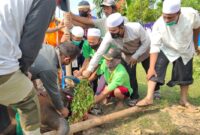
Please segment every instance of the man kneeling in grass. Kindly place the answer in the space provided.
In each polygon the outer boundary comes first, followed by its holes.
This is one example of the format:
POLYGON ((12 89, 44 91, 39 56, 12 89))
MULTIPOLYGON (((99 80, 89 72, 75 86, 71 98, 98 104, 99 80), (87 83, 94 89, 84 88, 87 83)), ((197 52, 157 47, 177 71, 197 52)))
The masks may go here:
POLYGON ((130 85, 130 79, 128 74, 125 68, 121 63, 121 52, 120 50, 115 48, 111 48, 106 55, 102 55, 105 59, 100 68, 97 74, 103 74, 105 78, 106 82, 107 85, 104 88, 100 94, 95 96, 95 103, 99 103, 108 97, 116 97, 118 100, 119 98, 118 106, 122 106, 123 104, 123 100, 131 95, 133 91, 130 85))

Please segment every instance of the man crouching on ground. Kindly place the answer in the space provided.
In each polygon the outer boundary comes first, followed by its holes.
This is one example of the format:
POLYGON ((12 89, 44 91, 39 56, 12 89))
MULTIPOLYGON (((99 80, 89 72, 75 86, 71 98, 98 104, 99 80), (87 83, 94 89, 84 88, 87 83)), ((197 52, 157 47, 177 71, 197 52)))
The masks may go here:
POLYGON ((106 59, 105 60, 101 66, 98 74, 103 74, 105 78, 107 84, 103 90, 99 95, 95 96, 95 103, 98 103, 102 101, 108 97, 108 96, 113 97, 115 97, 120 100, 119 101, 117 105, 118 106, 122 106, 123 104, 123 100, 131 95, 133 91, 130 85, 130 79, 128 74, 126 70, 122 64, 120 64, 121 62, 121 52, 120 50, 115 48, 111 48, 107 54, 102 56, 106 59))

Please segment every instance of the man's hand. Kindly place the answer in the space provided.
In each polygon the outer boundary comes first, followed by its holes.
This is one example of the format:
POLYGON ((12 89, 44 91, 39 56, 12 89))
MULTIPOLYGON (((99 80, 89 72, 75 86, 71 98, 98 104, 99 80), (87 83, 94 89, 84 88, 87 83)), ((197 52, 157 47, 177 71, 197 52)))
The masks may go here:
POLYGON ((27 76, 31 81, 32 75, 30 72, 27 72, 27 76))
POLYGON ((150 80, 151 77, 156 76, 157 78, 157 74, 154 68, 153 69, 149 68, 147 75, 147 80, 150 80))
POLYGON ((37 89, 37 95, 40 96, 47 97, 48 95, 46 91, 43 90, 45 89, 37 89))
POLYGON ((129 64, 131 67, 132 69, 132 66, 136 64, 137 62, 137 60, 131 57, 130 62, 129 60, 129 64))
POLYGON ((70 12, 66 12, 64 15, 66 19, 64 23, 67 28, 70 29, 73 27, 72 24, 72 20, 71 13, 70 12))
POLYGON ((68 117, 69 114, 69 110, 65 107, 63 108, 59 111, 63 117, 68 117))
POLYGON ((68 35, 64 34, 62 37, 60 42, 63 43, 70 40, 70 35, 68 35))
POLYGON ((59 23, 58 28, 59 29, 61 29, 65 27, 64 22, 64 20, 63 20, 59 23))
POLYGON ((82 74, 84 78, 89 78, 92 72, 91 72, 87 70, 85 70, 85 72, 84 70, 82 74))
POLYGON ((79 70, 75 70, 73 73, 76 78, 77 76, 77 78, 81 76, 82 74, 79 70))

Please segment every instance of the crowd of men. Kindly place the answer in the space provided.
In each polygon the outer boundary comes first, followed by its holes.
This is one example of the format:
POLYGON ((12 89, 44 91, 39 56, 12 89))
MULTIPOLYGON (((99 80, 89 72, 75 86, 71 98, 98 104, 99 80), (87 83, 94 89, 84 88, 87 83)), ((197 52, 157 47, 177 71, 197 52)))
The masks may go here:
MULTIPOLYGON (((63 20, 56 19, 54 15, 56 4, 60 5, 60 0, 7 0, 0 3, 0 29, 1 33, 0 38, 0 111, 1 109, 0 117, 7 118, 7 108, 4 106, 10 106, 16 109, 20 116, 20 120, 24 135, 40 135, 40 106, 38 100, 37 94, 43 95, 41 90, 35 84, 35 79, 40 79, 49 97, 57 111, 65 118, 69 115, 68 109, 64 106, 59 89, 60 85, 58 81, 60 77, 58 73, 63 66, 68 65, 72 63, 72 73, 76 78, 89 80, 94 91, 94 104, 98 105, 111 98, 116 98, 119 106, 123 105, 124 99, 128 99, 128 106, 145 106, 152 105, 154 99, 160 99, 160 86, 165 84, 165 77, 168 64, 172 62, 173 66, 171 79, 167 84, 171 87, 178 85, 180 86, 180 105, 187 107, 193 107, 188 100, 188 93, 189 87, 193 82, 192 72, 193 66, 192 62, 195 53, 199 53, 198 46, 198 35, 200 31, 200 17, 198 11, 190 7, 181 7, 181 0, 165 0, 163 3, 162 15, 154 24, 151 35, 149 35, 142 25, 137 22, 129 22, 127 18, 118 13, 115 0, 104 0, 101 5, 105 18, 96 18, 91 15, 90 4, 86 1, 81 1, 78 6, 79 16, 70 12, 70 22, 69 27, 65 25, 63 20), (147 79, 147 94, 145 98, 139 101, 139 92, 136 69, 138 63, 141 63, 146 73, 147 79), (70 28, 70 35, 66 36, 62 29, 66 27, 70 28)), ((98 107, 95 107, 88 111, 94 114, 98 114, 98 107)), ((5 126, 8 124, 4 123, 0 125, 0 130, 5 126)))

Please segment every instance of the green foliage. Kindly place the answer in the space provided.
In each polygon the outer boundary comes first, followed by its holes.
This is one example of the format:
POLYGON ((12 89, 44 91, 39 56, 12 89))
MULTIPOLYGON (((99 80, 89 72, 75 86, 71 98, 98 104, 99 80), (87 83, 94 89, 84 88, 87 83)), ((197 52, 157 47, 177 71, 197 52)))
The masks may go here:
POLYGON ((133 0, 126 0, 127 5, 130 5, 132 1, 133 0))
MULTIPOLYGON (((161 1, 157 3, 157 7, 156 9, 150 8, 150 5, 154 5, 155 4, 155 0, 127 0, 128 8, 126 12, 127 16, 129 20, 130 21, 134 21, 142 23, 153 22, 157 20, 162 13, 162 1, 161 1)), ((199 11, 200 13, 200 0, 182 0, 182 7, 191 7, 199 11)))
POLYGON ((155 1, 151 1, 151 4, 149 0, 132 0, 132 2, 129 2, 128 8, 127 11, 127 16, 129 20, 129 21, 133 21, 142 23, 153 22, 158 19, 161 14, 161 5, 163 4, 159 3, 158 3, 159 5, 157 9, 151 8, 150 9, 150 5, 154 5, 155 1))
POLYGON ((70 124, 71 123, 75 123, 81 121, 83 118, 84 114, 88 112, 88 111, 92 106, 94 102, 94 94, 93 90, 90 86, 88 81, 86 80, 81 80, 81 81, 75 88, 75 92, 71 107, 72 115, 69 119, 70 124))
POLYGON ((191 7, 199 11, 200 13, 200 0, 182 0, 182 7, 191 7))
POLYGON ((100 6, 103 1, 104 0, 93 0, 93 3, 96 5, 96 9, 97 15, 100 19, 101 18, 103 14, 102 11, 103 11, 101 7, 100 6))
MULTIPOLYGON (((117 8, 117 12, 121 13, 123 16, 126 16, 127 10, 127 2, 129 1, 125 1, 125 2, 121 0, 115 0, 117 8)), ((132 0, 128 0, 130 1, 132 0)))
POLYGON ((194 63, 193 67, 194 71, 194 78, 196 79, 200 79, 200 57, 199 56, 195 56, 197 57, 194 57, 194 63))

